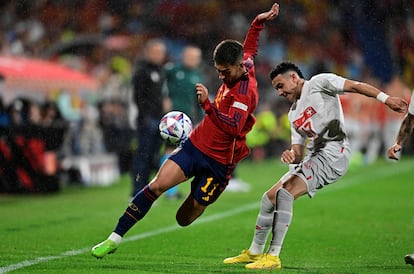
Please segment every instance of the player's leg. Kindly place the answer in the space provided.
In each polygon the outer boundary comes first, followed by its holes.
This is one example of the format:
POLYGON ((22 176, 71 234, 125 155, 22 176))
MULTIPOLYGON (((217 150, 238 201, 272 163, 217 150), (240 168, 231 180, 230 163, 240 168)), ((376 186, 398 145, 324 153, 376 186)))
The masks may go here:
POLYGON ((120 217, 117 225, 113 233, 108 238, 108 239, 100 243, 92 248, 92 255, 98 258, 102 258, 106 255, 114 252, 121 241, 126 232, 132 228, 134 224, 143 218, 147 213, 156 199, 169 188, 173 187, 187 179, 182 170, 173 160, 167 160, 162 166, 150 184, 136 194, 122 216, 120 217))
POLYGON ((275 192, 281 187, 282 183, 280 180, 278 183, 274 185, 266 192, 262 195, 260 210, 256 220, 254 235, 251 243, 249 249, 245 250, 242 250, 240 254, 236 256, 224 259, 223 263, 227 264, 246 263, 250 263, 258 260, 263 254, 264 249, 267 239, 272 227, 275 207, 274 203, 275 199, 275 192))
POLYGON ((231 257, 224 259, 223 263, 227 264, 244 263, 249 263, 254 262, 258 260, 262 257, 265 245, 267 241, 268 236, 272 228, 274 221, 275 212, 276 196, 277 191, 282 187, 283 183, 287 181, 292 175, 289 171, 281 177, 279 181, 268 190, 262 197, 260 209, 256 222, 255 227, 254 235, 250 246, 248 250, 243 250, 238 256, 231 257))
POLYGON ((177 223, 181 226, 188 226, 202 214, 207 206, 199 204, 194 198, 191 193, 190 193, 178 210, 176 216, 177 223))
POLYGON ((293 204, 294 200, 303 195, 307 193, 307 185, 301 178, 296 176, 291 176, 285 183, 276 193, 275 201, 276 201, 274 222, 273 225, 273 235, 268 252, 269 254, 279 256, 282 244, 288 229, 290 225, 293 213, 293 204))
POLYGON ((277 191, 282 187, 282 181, 280 181, 266 192, 262 197, 260 211, 256 221, 254 236, 251 244, 249 250, 251 254, 262 254, 274 221, 275 203, 275 199, 277 191))
POLYGON ((252 263, 246 265, 246 269, 277 269, 281 268, 281 264, 279 256, 284 239, 286 235, 292 219, 293 209, 293 203, 295 199, 307 193, 307 185, 302 179, 296 176, 290 176, 281 188, 277 189, 275 200, 276 205, 273 219, 272 234, 272 239, 269 248, 268 253, 263 256, 258 260, 252 263))
POLYGON ((264 247, 272 226, 273 220, 274 206, 268 196, 268 192, 263 194, 259 213, 257 217, 254 234, 250 247, 246 250, 242 250, 240 254, 236 256, 227 258, 223 260, 224 265, 225 264, 250 263, 258 260, 263 254, 264 247))
POLYGON ((335 143, 329 149, 329 154, 323 151, 311 156, 305 156, 302 163, 294 168, 291 172, 293 176, 289 177, 284 183, 282 188, 277 191, 275 200, 276 202, 274 222, 272 234, 272 240, 269 247, 268 253, 257 261, 245 266, 249 269, 264 269, 281 268, 279 254, 293 215, 293 204, 294 200, 307 193, 311 198, 315 194, 317 190, 336 181, 347 172, 349 164, 349 149, 347 144, 335 143))
MULTIPOLYGON (((167 142, 165 142, 164 144, 165 146, 164 150, 165 149, 160 161, 160 166, 167 160, 176 147, 171 144, 170 144, 167 142)), ((167 190, 164 194, 168 199, 177 199, 181 198, 181 195, 178 189, 178 185, 167 190)))
POLYGON ((228 182, 228 179, 226 179, 226 174, 230 174, 227 170, 227 168, 221 168, 217 165, 216 176, 212 174, 211 170, 205 169, 201 175, 195 176, 191 183, 191 192, 178 210, 176 216, 177 223, 181 226, 188 226, 200 216, 204 211, 207 206, 215 202, 224 190, 228 182))

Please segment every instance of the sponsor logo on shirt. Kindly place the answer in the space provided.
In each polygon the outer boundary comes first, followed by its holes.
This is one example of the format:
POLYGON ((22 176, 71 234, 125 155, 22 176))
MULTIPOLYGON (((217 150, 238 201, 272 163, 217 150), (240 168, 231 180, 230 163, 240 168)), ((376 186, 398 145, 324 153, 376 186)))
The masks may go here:
POLYGON ((240 110, 247 111, 248 108, 247 105, 244 104, 240 102, 234 102, 232 106, 235 108, 242 109, 240 110))

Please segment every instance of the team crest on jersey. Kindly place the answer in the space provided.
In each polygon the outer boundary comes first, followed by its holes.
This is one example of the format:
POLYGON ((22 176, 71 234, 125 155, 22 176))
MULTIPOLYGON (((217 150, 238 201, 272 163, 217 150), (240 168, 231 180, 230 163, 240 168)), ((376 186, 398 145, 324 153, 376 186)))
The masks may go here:
POLYGON ((316 112, 314 108, 310 106, 306 108, 300 117, 293 122, 296 128, 300 128, 306 121, 314 115, 316 114, 316 112))

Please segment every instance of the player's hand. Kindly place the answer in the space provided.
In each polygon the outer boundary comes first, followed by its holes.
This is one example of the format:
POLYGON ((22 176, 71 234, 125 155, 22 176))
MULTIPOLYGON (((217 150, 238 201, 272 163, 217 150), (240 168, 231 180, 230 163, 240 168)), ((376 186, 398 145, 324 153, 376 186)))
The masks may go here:
POLYGON ((261 21, 268 21, 272 20, 278 16, 279 12, 279 5, 278 3, 274 3, 270 10, 266 12, 264 12, 258 15, 258 19, 261 21))
POLYGON ((401 150, 401 145, 397 144, 395 144, 393 145, 388 149, 387 154, 388 158, 390 159, 399 160, 397 155, 395 154, 401 150))
POLYGON ((408 104, 407 101, 399 97, 388 97, 385 103, 388 107, 397 112, 404 113, 406 113, 408 108, 408 104))
POLYGON ((169 97, 165 97, 162 102, 163 107, 163 111, 164 113, 168 112, 172 110, 172 102, 170 98, 169 97))
POLYGON ((208 98, 208 91, 207 87, 200 83, 198 83, 195 85, 195 89, 198 101, 199 104, 203 105, 208 98))
POLYGON ((282 152, 281 158, 281 162, 287 164, 291 164, 295 162, 296 157, 293 151, 294 150, 286 150, 282 152))

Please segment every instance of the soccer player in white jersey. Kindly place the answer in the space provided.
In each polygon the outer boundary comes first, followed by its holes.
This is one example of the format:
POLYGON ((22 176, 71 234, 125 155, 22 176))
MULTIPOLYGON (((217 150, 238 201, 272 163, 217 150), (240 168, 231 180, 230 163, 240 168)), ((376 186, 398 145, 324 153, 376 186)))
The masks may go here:
MULTIPOLYGON (((412 132, 414 127, 414 91, 413 91, 408 109, 408 112, 401 123, 399 131, 394 144, 388 149, 387 154, 388 158, 396 160, 400 159, 397 154, 397 153, 402 150, 403 145, 405 144, 412 132)), ((406 264, 414 265, 414 252, 413 254, 409 254, 404 257, 406 264)))
POLYGON ((291 126, 291 149, 283 152, 281 156, 281 161, 289 165, 289 171, 262 196, 261 207, 256 222, 253 239, 248 250, 244 250, 237 256, 225 259, 223 263, 248 263, 244 266, 248 269, 281 269, 281 263, 279 256, 285 236, 291 222, 293 204, 294 200, 306 194, 312 198, 317 190, 336 181, 346 173, 349 164, 350 146, 344 128, 344 116, 338 95, 347 92, 359 93, 369 97, 376 98, 395 111, 402 112, 407 111, 407 103, 403 98, 389 96, 375 87, 366 83, 350 80, 331 73, 325 73, 316 75, 309 80, 305 80, 299 68, 291 62, 281 62, 270 74, 272 84, 279 95, 284 97, 292 104, 288 115, 291 126), (264 254, 264 248, 271 230, 272 236, 268 250, 264 254))

